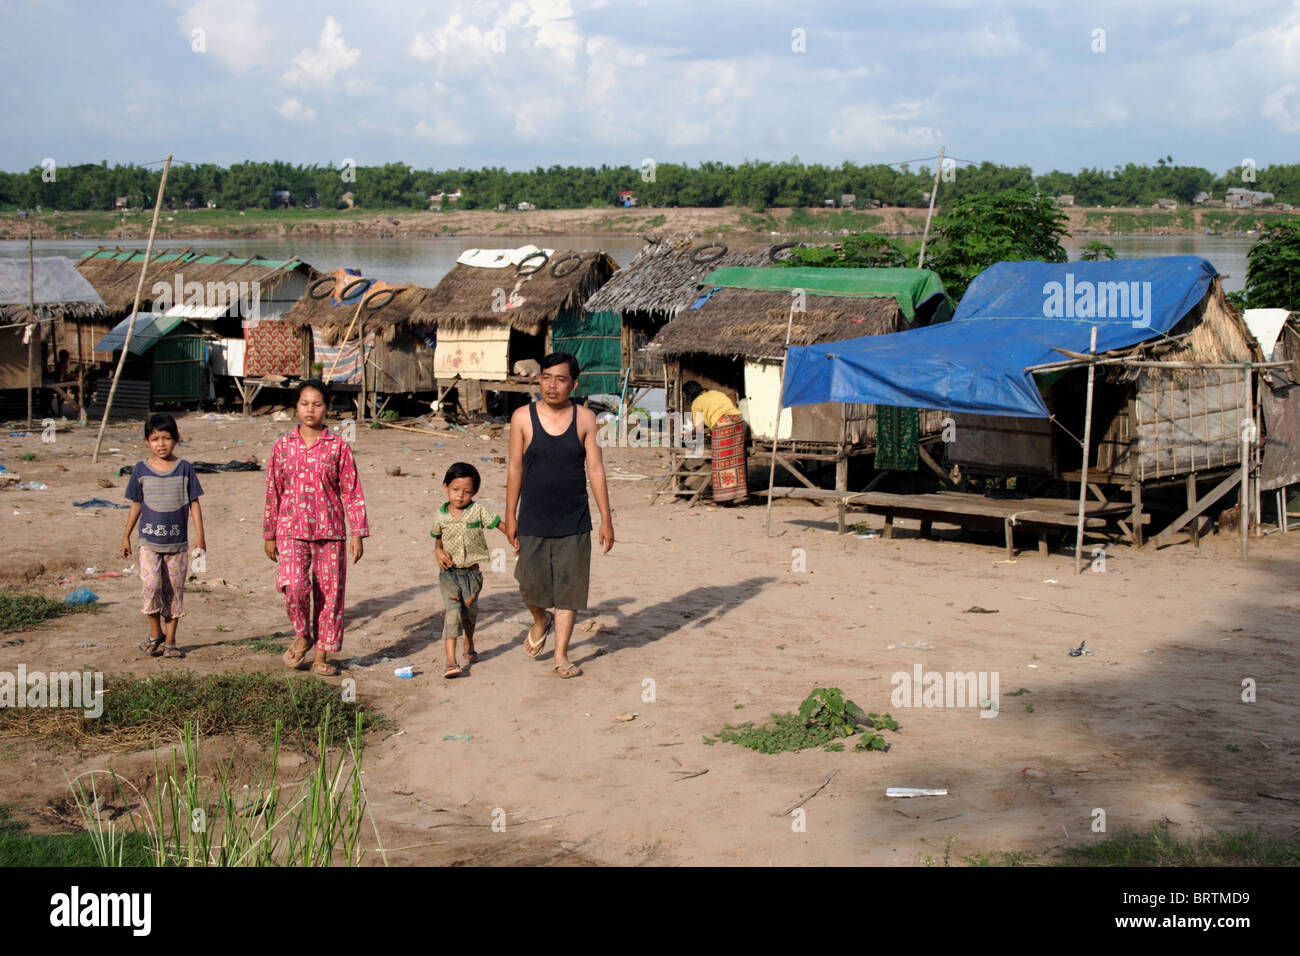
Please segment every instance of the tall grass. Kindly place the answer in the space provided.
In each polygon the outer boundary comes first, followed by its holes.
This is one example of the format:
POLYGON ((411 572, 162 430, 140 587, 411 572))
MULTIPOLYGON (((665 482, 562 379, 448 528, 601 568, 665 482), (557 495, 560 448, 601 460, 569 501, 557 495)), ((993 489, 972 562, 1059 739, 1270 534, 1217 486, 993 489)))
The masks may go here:
MULTIPOLYGON (((143 834, 153 866, 300 866, 359 865, 365 854, 361 841, 364 820, 370 815, 362 775, 362 718, 356 714, 353 734, 333 761, 329 754, 329 712, 318 728, 316 762, 307 776, 296 784, 279 781, 280 724, 275 725, 268 762, 255 781, 246 784, 235 777, 233 758, 218 765, 211 781, 200 772, 200 735, 197 727, 187 721, 169 765, 157 761, 156 789, 151 801, 140 800, 143 816, 132 816, 133 827, 143 834)), ((103 866, 121 866, 122 833, 99 813, 94 776, 108 774, 126 803, 121 779, 110 770, 88 772, 71 781, 74 798, 103 866)), ((376 826, 374 830, 381 857, 384 853, 376 826)))

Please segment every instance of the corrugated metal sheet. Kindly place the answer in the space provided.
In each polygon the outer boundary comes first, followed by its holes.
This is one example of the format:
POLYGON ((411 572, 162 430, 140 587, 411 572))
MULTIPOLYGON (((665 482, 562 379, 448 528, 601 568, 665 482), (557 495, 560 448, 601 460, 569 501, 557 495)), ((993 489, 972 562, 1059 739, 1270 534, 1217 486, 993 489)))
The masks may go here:
POLYGON ((204 394, 205 351, 203 337, 199 335, 170 335, 161 340, 153 350, 153 371, 152 382, 154 402, 187 402, 200 400, 204 394))
MULTIPOLYGON (((132 332, 129 353, 136 355, 142 355, 150 349, 164 336, 184 321, 182 318, 152 313, 142 313, 137 316, 135 328, 132 332)), ((95 351, 110 352, 121 349, 124 342, 131 316, 122 320, 102 339, 94 347, 95 351)))
MULTIPOLYGON (((128 379, 124 377, 119 382, 113 401, 110 421, 135 420, 143 421, 148 417, 150 404, 151 384, 149 380, 128 379)), ((107 397, 112 383, 111 378, 106 378, 97 382, 93 405, 88 418, 94 420, 102 420, 107 397)))

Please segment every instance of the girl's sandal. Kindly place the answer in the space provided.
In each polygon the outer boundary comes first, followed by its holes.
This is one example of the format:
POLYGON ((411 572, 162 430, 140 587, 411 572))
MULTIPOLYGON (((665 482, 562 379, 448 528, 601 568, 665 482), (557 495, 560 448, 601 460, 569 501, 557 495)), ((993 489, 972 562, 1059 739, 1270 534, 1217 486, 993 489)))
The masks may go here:
POLYGON ((453 679, 463 676, 463 670, 459 665, 451 664, 452 665, 447 665, 444 671, 444 679, 453 679))
POLYGON ((158 648, 164 643, 164 638, 160 637, 156 639, 148 638, 138 646, 138 650, 152 657, 156 657, 161 656, 164 652, 158 648))
POLYGON ((340 675, 340 670, 338 666, 327 661, 314 661, 311 667, 312 672, 319 675, 332 677, 340 675))
POLYGON ((314 644, 310 643, 300 652, 294 652, 292 643, 282 656, 282 660, 286 667, 296 670, 300 668, 304 662, 306 656, 312 649, 314 644))
POLYGON ((163 655, 164 659, 181 659, 185 657, 185 652, 175 645, 164 645, 163 655))

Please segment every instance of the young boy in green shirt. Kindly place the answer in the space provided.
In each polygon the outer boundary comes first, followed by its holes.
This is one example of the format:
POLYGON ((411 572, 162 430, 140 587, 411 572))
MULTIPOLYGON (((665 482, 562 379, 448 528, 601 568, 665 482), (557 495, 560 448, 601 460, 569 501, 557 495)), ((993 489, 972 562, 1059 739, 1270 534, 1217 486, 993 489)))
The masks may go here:
POLYGON ((466 672, 457 662, 456 645, 458 637, 464 632, 466 647, 466 665, 479 662, 473 642, 478 609, 477 599, 484 583, 478 563, 490 561, 484 531, 500 526, 501 518, 473 500, 481 481, 478 470, 468 463, 458 462, 450 466, 444 477, 444 487, 449 500, 436 512, 431 536, 436 540, 435 553, 440 569, 439 585, 446 607, 443 629, 446 658, 445 679, 460 677, 466 672))

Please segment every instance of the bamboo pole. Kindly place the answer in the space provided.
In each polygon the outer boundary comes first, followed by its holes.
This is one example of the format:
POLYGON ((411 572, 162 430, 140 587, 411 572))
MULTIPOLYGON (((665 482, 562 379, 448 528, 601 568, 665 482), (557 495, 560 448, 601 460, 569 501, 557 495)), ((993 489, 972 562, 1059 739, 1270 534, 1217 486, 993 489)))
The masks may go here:
POLYGON ((27 327, 28 353, 27 386, 26 390, 27 406, 27 420, 26 425, 29 430, 32 426, 33 394, 32 381, 35 349, 40 330, 39 324, 36 320, 34 300, 34 263, 33 240, 32 234, 29 229, 28 251, 29 255, 29 323, 27 327))
POLYGON ((773 430, 774 434, 769 474, 769 482, 766 513, 766 536, 771 537, 772 506, 774 481, 780 428, 780 419, 782 407, 781 400, 784 383, 785 372, 791 335, 794 310, 794 299, 792 298, 788 317, 784 351, 782 357, 779 379, 774 426, 773 430))
MULTIPOLYGON (((339 351, 329 371, 323 379, 323 384, 329 385, 333 374, 341 358, 342 353, 345 348, 352 331, 355 326, 366 297, 363 295, 360 301, 349 325, 344 335, 339 344, 339 351)), ((364 338, 364 330, 362 335, 364 338)))
POLYGON ((938 186, 943 166, 943 162, 946 146, 942 146, 940 153, 931 194, 920 250, 918 256, 917 268, 923 268, 925 250, 936 199, 938 186))
POLYGON ((119 360, 106 401, 104 415, 100 425, 92 458, 93 462, 97 463, 109 417, 113 400, 129 350, 129 346, 133 332, 142 295, 142 291, 151 257, 167 179, 173 155, 168 155, 164 164, 157 196, 148 240, 126 333, 119 360))
MULTIPOLYGON (((1254 424, 1249 415, 1250 410, 1248 404, 1248 417, 1243 421, 1241 429, 1241 479, 1239 487, 1239 518, 1241 557, 1243 561, 1248 559, 1249 525, 1251 507, 1250 474, 1250 458, 1251 430, 1254 424)), ((1249 403, 1252 375, 1248 371, 1246 394, 1249 403)))
MULTIPOLYGON (((1082 445, 1081 478, 1075 549, 1076 574, 1081 573, 1081 567, 1088 480, 1090 440, 1093 412, 1093 399, 1095 375, 1095 364, 1089 364, 1085 412, 1085 421, 1082 445)), ((1097 331, 1096 326, 1092 326, 1091 331, 1089 355, 1095 356, 1096 352, 1097 331)))

